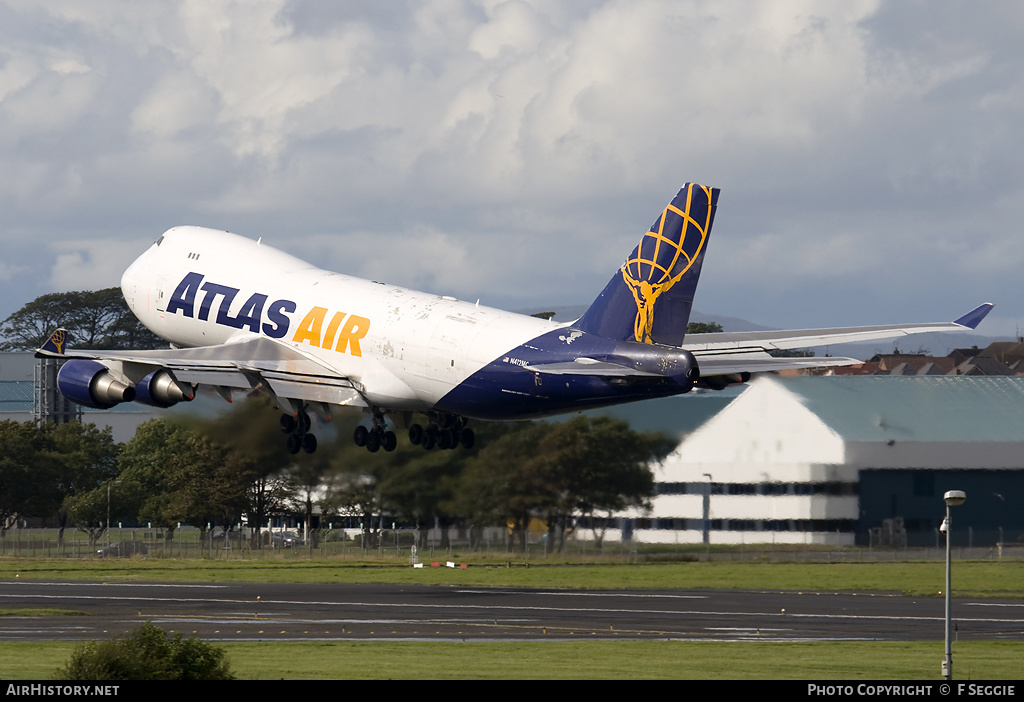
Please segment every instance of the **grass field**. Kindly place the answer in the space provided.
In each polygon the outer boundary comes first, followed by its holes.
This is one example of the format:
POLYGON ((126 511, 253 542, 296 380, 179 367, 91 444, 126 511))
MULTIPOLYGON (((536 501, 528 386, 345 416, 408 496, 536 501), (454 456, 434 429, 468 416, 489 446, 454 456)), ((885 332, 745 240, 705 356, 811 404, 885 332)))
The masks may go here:
MULTIPOLYGON (((558 641, 542 642, 292 642, 223 644, 240 679, 687 679, 906 680, 939 679, 942 642, 792 642, 558 641)), ((592 563, 477 563, 466 569, 440 567, 416 569, 383 557, 356 562, 308 561, 103 560, 0 558, 0 579, 207 582, 379 583, 559 588, 747 589, 758 590, 887 592, 939 597, 944 579, 944 564, 936 561, 867 563, 692 562, 635 565, 592 563)), ((1024 642, 956 642, 953 667, 956 679, 1018 679, 1024 666, 1024 642)), ((954 564, 954 596, 1024 598, 1024 561, 959 561, 954 564)), ((67 660, 75 643, 0 642, 0 679, 46 679, 67 660)), ((55 616, 60 613, 3 610, 0 615, 55 616)))
MULTIPOLYGON (((667 589, 730 589, 898 592, 916 596, 939 596, 944 585, 944 563, 935 561, 866 563, 692 562, 625 564, 482 562, 466 568, 428 567, 418 569, 387 559, 356 561, 228 561, 141 559, 104 560, 0 558, 0 579, 61 579, 117 581, 210 582, 373 583, 610 589, 626 588, 667 589)), ((954 565, 953 595, 976 597, 1024 597, 1024 560, 960 561, 954 565)))
MULTIPOLYGON (((937 680, 943 655, 942 642, 831 642, 797 643, 639 641, 599 641, 505 642, 292 642, 223 644, 237 678, 250 680, 377 679, 441 680, 446 679, 683 679, 726 680, 753 679, 824 680, 937 680)), ((1024 644, 1004 642, 961 642, 954 647, 955 679, 1006 680, 1020 679, 1024 644)), ((46 679, 69 659, 74 643, 0 642, 0 679, 46 679)))

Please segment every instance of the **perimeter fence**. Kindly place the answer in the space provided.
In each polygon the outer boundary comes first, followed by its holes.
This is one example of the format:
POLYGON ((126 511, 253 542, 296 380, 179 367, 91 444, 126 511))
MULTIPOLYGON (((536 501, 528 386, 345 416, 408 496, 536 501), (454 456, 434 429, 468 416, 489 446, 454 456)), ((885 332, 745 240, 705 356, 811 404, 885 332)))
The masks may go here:
MULTIPOLYGON (((762 544, 709 546, 648 544, 628 541, 596 541, 572 539, 553 545, 535 535, 494 532, 474 539, 426 539, 414 529, 399 529, 371 532, 337 529, 318 532, 305 537, 297 531, 263 530, 257 537, 245 531, 204 532, 188 526, 172 531, 138 528, 113 529, 90 541, 89 534, 68 528, 61 534, 56 528, 10 529, 0 535, 0 557, 92 559, 108 558, 250 560, 277 559, 361 559, 373 556, 424 562, 469 555, 496 558, 562 561, 586 559, 634 562, 709 561, 818 562, 873 562, 945 559, 945 547, 870 548, 866 547, 803 546, 762 544)), ((952 554, 955 559, 1024 559, 1024 543, 1003 543, 990 546, 953 547, 952 554)))

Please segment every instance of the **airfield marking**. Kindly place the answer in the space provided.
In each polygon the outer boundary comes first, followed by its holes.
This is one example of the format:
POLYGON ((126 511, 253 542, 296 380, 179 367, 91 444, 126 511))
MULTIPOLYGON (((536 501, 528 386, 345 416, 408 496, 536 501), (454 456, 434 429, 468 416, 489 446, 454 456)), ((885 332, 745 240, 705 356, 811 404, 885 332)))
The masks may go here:
MULTIPOLYGON (((859 614, 772 612, 733 612, 690 610, 578 607, 558 607, 533 605, 441 604, 409 603, 380 603, 297 600, 260 600, 259 606, 273 605, 344 607, 394 608, 525 611, 581 613, 616 613, 694 616, 779 617, 861 620, 942 621, 944 616, 875 615, 859 614)), ((85 595, 4 594, 0 592, 0 598, 29 598, 51 600, 82 600, 123 602, 129 599, 142 599, 149 602, 257 604, 256 600, 200 598, 173 598, 163 597, 129 598, 113 596, 85 595)), ((964 617, 957 617, 958 622, 1003 623, 1022 624, 1020 619, 964 617)))

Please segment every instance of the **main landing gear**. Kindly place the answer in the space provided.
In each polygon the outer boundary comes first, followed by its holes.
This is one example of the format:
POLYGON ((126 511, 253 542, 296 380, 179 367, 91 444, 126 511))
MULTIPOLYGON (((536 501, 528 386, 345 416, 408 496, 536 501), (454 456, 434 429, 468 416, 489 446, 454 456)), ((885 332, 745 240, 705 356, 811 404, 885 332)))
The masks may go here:
POLYGON ((287 414, 282 415, 280 422, 282 431, 287 434, 286 447, 290 454, 297 454, 301 449, 310 454, 316 451, 317 441, 316 436, 309 432, 311 425, 311 419, 305 411, 301 411, 295 416, 287 414))
POLYGON ((353 438, 357 446, 364 447, 373 454, 382 448, 388 452, 394 451, 397 446, 397 438, 394 432, 387 429, 385 421, 382 415, 376 413, 373 417, 373 427, 369 429, 361 425, 356 427, 353 438))
MULTIPOLYGON (((412 424, 409 428, 409 440, 414 445, 421 445, 426 451, 436 447, 442 449, 454 449, 460 446, 469 449, 475 444, 475 433, 466 426, 467 420, 461 417, 445 414, 433 418, 426 428, 418 424, 412 424)), ((394 432, 389 430, 382 415, 374 415, 372 429, 361 425, 356 427, 353 438, 356 445, 367 448, 372 454, 382 448, 389 452, 395 450, 397 443, 397 438, 394 432)))
POLYGON ((426 450, 430 450, 436 446, 442 450, 454 449, 461 445, 467 449, 472 448, 475 442, 475 436, 473 430, 466 427, 467 419, 453 415, 441 415, 437 421, 433 421, 424 429, 420 424, 412 424, 409 429, 409 438, 412 444, 421 446, 426 450))

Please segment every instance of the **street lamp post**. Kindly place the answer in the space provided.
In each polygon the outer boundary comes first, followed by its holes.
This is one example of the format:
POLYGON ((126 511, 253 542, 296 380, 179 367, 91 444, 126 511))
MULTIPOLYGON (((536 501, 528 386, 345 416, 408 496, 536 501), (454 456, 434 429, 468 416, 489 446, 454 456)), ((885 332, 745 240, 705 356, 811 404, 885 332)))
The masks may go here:
POLYGON ((703 544, 709 548, 710 538, 710 499, 713 479, 711 473, 703 473, 703 476, 707 478, 707 484, 703 495, 702 504, 702 520, 703 544))
POLYGON ((111 505, 111 487, 122 482, 119 480, 114 480, 107 483, 107 515, 105 532, 106 540, 106 556, 110 557, 110 537, 111 505))
POLYGON ((966 498, 965 492, 958 490, 946 491, 943 498, 946 504, 946 515, 940 529, 946 536, 946 572, 945 595, 945 656, 942 666, 942 674, 945 680, 952 680, 951 627, 951 507, 962 505, 966 498))

